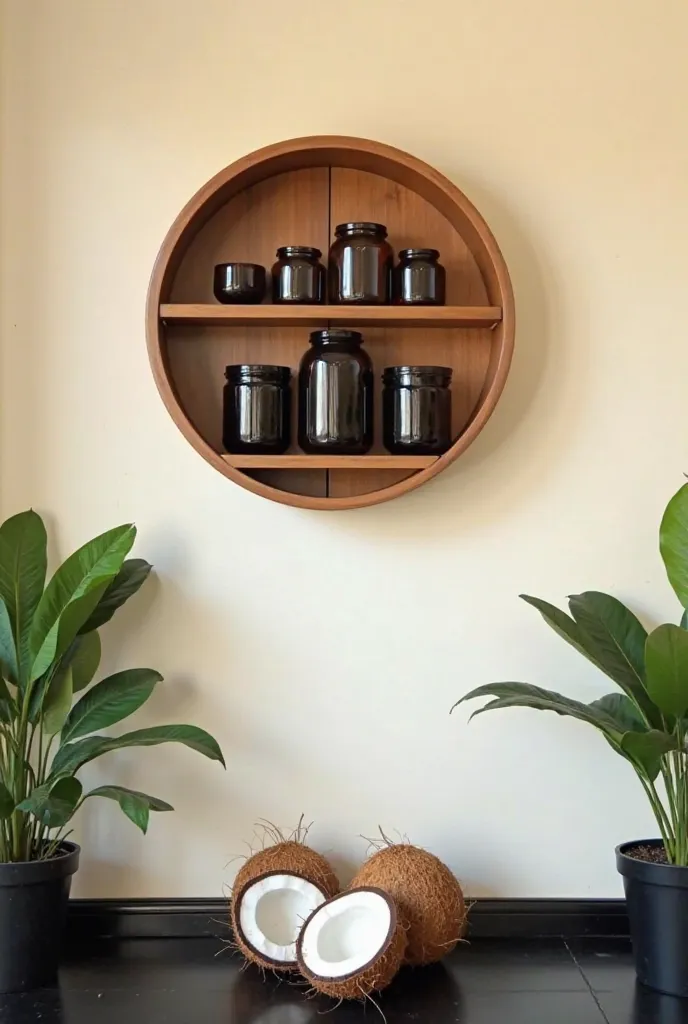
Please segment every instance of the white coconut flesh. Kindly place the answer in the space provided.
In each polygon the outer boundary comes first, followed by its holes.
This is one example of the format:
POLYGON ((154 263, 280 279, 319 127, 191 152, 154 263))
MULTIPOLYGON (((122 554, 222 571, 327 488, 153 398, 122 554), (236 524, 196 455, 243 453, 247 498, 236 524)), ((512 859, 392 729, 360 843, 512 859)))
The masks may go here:
POLYGON ((368 890, 361 890, 348 893, 329 901, 314 914, 303 930, 301 938, 301 959, 305 967, 313 976, 328 979, 342 978, 355 974, 370 965, 385 949, 389 941, 392 922, 392 909, 387 899, 380 893, 368 890))
POLYGON ((296 940, 304 922, 315 909, 323 903, 326 897, 316 885, 301 877, 285 873, 266 876, 249 885, 242 894, 239 912, 239 925, 245 941, 261 956, 279 963, 296 962, 296 940))

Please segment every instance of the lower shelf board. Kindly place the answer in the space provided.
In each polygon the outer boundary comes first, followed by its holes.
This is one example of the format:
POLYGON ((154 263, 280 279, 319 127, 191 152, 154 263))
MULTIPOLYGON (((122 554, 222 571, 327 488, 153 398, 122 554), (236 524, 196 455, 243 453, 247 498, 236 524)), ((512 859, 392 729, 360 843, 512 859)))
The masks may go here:
POLYGON ((397 470, 401 469, 420 470, 432 466, 437 460, 438 456, 374 455, 349 456, 292 454, 278 455, 257 455, 223 454, 222 458, 229 464, 238 469, 272 469, 295 470, 313 469, 318 470, 326 469, 359 470, 397 470))

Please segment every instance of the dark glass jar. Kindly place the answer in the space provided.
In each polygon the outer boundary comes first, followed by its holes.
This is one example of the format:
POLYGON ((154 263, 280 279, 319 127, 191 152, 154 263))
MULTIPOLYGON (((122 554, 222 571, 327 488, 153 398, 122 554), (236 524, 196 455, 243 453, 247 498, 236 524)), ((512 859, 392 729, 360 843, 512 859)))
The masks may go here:
POLYGON ((391 302, 393 251, 387 240, 387 231, 385 225, 369 222, 353 222, 338 225, 335 230, 335 240, 330 249, 328 266, 329 298, 331 303, 385 304, 391 302))
POLYGON ((285 246, 277 249, 277 261, 272 268, 272 297, 274 303, 317 304, 325 300, 325 268, 319 261, 323 254, 319 249, 305 246, 285 246))
POLYGON ((404 249, 399 254, 399 262, 394 271, 394 298, 396 303, 408 305, 443 305, 445 301, 445 288, 446 278, 445 269, 438 261, 440 254, 437 249, 404 249))
POLYGON ((451 399, 450 384, 453 370, 440 366, 394 366, 385 369, 383 375, 383 442, 386 449, 393 454, 409 454, 428 455, 441 454, 451 446, 451 399))
POLYGON ((256 264, 231 262, 216 265, 214 269, 214 295, 219 302, 226 304, 257 304, 262 302, 265 296, 266 286, 266 272, 264 266, 256 264))
POLYGON ((223 403, 223 445, 229 453, 258 454, 283 454, 290 445, 290 421, 291 402, 290 385, 291 371, 289 367, 270 365, 242 365, 227 365, 225 372, 227 383, 224 388, 223 403))
POLYGON ((372 364, 367 354, 361 349, 362 335, 356 331, 331 329, 312 332, 310 336, 311 348, 302 358, 299 374, 299 444, 303 451, 311 454, 332 453, 347 455, 365 454, 373 443, 373 379, 372 364))

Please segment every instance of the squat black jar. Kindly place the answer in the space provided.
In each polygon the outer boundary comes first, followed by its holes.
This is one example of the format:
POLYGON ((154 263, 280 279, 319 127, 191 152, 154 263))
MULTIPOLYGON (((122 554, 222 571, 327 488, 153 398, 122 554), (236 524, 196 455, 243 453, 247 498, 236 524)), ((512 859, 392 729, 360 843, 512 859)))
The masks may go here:
POLYGON ((404 249, 399 254, 399 263, 394 270, 394 302, 405 305, 443 305, 445 301, 446 279, 445 269, 438 261, 440 253, 435 249, 404 249))
POLYGON ((325 296, 325 269, 320 260, 323 254, 319 249, 305 246, 285 246, 277 250, 277 261, 272 268, 272 298, 274 303, 314 304, 323 303, 325 296))
POLYGON ((291 371, 289 367, 270 365, 255 365, 242 364, 227 366, 225 372, 227 382, 224 388, 223 403, 223 444, 227 452, 241 454, 283 454, 290 445, 290 422, 291 402, 290 385, 291 371))
POLYGON ((216 299, 223 304, 258 304, 262 302, 265 296, 266 288, 266 272, 263 266, 258 264, 233 262, 215 265, 214 272, 213 290, 216 299))
POLYGON ((313 331, 310 336, 311 348, 302 358, 299 374, 299 444, 303 451, 310 454, 327 453, 346 455, 365 454, 373 443, 373 375, 370 357, 361 349, 362 335, 358 332, 341 329, 313 331))
POLYGON ((451 446, 451 393, 449 388, 452 375, 451 368, 439 366, 394 366, 385 369, 383 375, 383 444, 391 454, 440 455, 451 446))
POLYGON ((330 248, 328 269, 329 298, 331 303, 338 304, 352 303, 373 305, 390 303, 391 299, 393 252, 387 240, 387 231, 384 225, 371 222, 351 222, 338 225, 335 230, 335 241, 330 248))

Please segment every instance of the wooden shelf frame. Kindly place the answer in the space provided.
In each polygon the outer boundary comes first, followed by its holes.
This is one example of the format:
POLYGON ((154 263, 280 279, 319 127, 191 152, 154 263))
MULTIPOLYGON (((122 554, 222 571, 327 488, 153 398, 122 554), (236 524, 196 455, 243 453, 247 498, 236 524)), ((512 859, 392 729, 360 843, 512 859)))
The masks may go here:
MULTIPOLYGON (((239 159, 209 180, 183 208, 165 237, 153 269, 146 307, 146 337, 153 376, 170 416, 190 444, 217 471, 253 493, 296 508, 334 511, 366 507, 401 496, 431 480, 462 454, 483 430, 504 390, 513 354, 515 330, 514 296, 507 267, 489 226, 466 196, 437 170, 403 151, 369 140, 343 136, 315 136, 279 142, 239 159), (324 326, 369 325, 377 367, 422 361, 455 368, 454 442, 447 452, 423 467, 402 467, 401 457, 380 455, 360 458, 384 460, 384 468, 370 461, 346 469, 342 456, 334 466, 314 471, 311 460, 288 467, 288 460, 307 456, 282 456, 277 468, 240 466, 220 452, 222 364, 251 360, 296 367, 306 344, 298 328, 324 326), (299 238, 327 252, 332 225, 353 217, 387 223, 399 249, 437 242, 453 281, 462 280, 446 307, 272 307, 267 304, 245 308, 212 305, 211 276, 213 263, 240 257, 268 266, 277 245, 299 238), (257 327, 245 335, 223 327, 257 327), (250 239, 259 249, 245 246, 250 239)), ((376 399, 376 445, 380 424, 379 395, 376 399)))
POLYGON ((406 469, 411 470, 429 469, 438 460, 439 456, 392 455, 388 454, 355 456, 291 454, 277 455, 249 455, 224 453, 221 457, 229 465, 242 470, 250 469, 307 470, 352 470, 373 471, 388 470, 393 471, 406 469))
POLYGON ((376 306, 334 305, 292 306, 267 304, 245 305, 228 305, 163 303, 160 307, 160 317, 164 324, 216 326, 317 326, 318 324, 403 327, 493 329, 502 321, 502 309, 498 306, 376 306))

